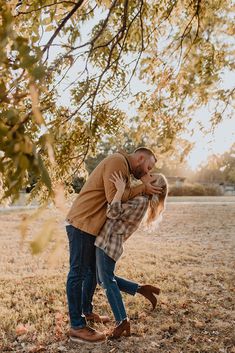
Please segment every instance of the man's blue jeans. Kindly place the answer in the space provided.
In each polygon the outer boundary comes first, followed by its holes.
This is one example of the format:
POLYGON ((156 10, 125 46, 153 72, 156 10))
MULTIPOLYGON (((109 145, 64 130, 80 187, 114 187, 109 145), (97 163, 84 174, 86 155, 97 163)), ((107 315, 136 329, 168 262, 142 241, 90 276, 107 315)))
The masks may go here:
POLYGON ((72 226, 73 225, 67 225, 66 229, 69 241, 70 259, 70 270, 68 274, 66 287, 70 319, 71 327, 75 329, 85 327, 86 325, 86 321, 83 314, 88 314, 92 312, 93 305, 92 304, 92 299, 96 286, 96 271, 95 248, 94 243, 95 237, 72 226))
POLYGON ((116 276, 114 274, 116 262, 111 258, 100 248, 96 247, 96 257, 97 277, 98 283, 105 289, 107 298, 111 307, 113 313, 117 324, 124 320, 127 317, 124 304, 122 298, 120 291, 122 291, 132 295, 135 295, 139 286, 138 284, 116 276))

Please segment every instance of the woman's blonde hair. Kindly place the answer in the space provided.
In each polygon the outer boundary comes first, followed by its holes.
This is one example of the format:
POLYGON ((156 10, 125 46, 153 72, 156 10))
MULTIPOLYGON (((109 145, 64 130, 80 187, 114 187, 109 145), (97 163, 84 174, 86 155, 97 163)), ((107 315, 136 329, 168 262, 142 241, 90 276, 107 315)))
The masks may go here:
POLYGON ((158 195, 157 194, 153 195, 149 201, 149 205, 147 210, 147 214, 146 223, 149 224, 157 220, 164 210, 165 208, 165 202, 167 197, 168 191, 168 185, 166 177, 162 174, 154 173, 151 174, 156 177, 156 180, 151 184, 162 188, 162 194, 158 195))

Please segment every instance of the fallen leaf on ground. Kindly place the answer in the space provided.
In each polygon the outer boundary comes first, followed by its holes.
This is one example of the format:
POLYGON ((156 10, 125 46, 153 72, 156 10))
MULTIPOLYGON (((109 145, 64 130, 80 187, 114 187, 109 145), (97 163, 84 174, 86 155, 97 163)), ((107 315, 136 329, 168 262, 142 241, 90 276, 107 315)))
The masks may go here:
POLYGON ((22 324, 21 324, 16 327, 16 331, 15 331, 17 336, 23 335, 27 333, 28 331, 28 330, 27 326, 26 326, 22 324))

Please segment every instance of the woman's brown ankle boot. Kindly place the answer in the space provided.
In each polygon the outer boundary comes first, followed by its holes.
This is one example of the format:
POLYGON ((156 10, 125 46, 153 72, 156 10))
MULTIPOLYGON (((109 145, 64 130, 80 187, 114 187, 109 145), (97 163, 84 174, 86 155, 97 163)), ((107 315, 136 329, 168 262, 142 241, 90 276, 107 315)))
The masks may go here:
POLYGON ((160 291, 160 289, 151 285, 141 285, 137 290, 137 292, 141 294, 147 299, 151 302, 154 311, 157 303, 157 299, 154 294, 159 295, 160 291))
POLYGON ((116 339, 120 337, 121 335, 130 336, 130 322, 128 318, 124 320, 123 320, 119 325, 114 328, 112 332, 109 336, 109 339, 116 339))

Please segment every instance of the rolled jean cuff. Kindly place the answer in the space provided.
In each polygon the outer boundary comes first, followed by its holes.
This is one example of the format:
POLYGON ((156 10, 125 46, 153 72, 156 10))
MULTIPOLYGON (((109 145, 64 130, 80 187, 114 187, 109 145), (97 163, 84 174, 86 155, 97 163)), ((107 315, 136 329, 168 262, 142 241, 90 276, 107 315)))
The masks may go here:
POLYGON ((87 325, 81 327, 77 327, 71 326, 72 329, 77 330, 87 327, 85 326, 87 325))
POLYGON ((127 316, 120 321, 116 321, 116 325, 120 325, 121 323, 127 319, 127 316))
POLYGON ((135 296, 138 292, 138 291, 141 287, 142 286, 138 284, 138 288, 137 286, 135 293, 134 294, 135 296))
POLYGON ((78 326, 75 326, 71 325, 71 328, 75 330, 78 330, 83 328, 87 326, 86 321, 85 323, 78 326))
POLYGON ((71 320, 71 328, 72 328, 76 330, 76 329, 80 329, 86 327, 87 325, 87 323, 85 317, 83 315, 77 320, 71 320))

